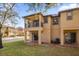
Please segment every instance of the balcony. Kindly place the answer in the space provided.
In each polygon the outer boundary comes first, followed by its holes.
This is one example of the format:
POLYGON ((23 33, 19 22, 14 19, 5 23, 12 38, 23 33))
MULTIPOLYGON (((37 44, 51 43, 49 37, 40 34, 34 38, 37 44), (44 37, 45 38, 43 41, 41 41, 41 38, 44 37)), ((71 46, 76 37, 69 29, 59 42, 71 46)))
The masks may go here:
POLYGON ((26 30, 33 31, 38 30, 42 30, 43 24, 44 23, 39 24, 39 21, 34 21, 30 23, 29 21, 27 25, 26 23, 25 26, 26 30), (40 27, 40 25, 41 25, 41 26, 40 27))

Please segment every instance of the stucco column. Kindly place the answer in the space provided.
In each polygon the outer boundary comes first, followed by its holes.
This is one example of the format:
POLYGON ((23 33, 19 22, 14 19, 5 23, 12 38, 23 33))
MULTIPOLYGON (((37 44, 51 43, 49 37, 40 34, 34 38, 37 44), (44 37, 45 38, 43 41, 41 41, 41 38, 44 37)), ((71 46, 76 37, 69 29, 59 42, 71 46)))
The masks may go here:
POLYGON ((32 40, 32 33, 29 31, 27 31, 26 39, 27 37, 26 41, 28 42, 31 42, 32 40))
POLYGON ((49 31, 48 29, 49 35, 48 34, 49 37, 48 42, 50 45, 52 37, 52 31, 51 33, 52 28, 51 30, 52 26, 51 21, 52 23, 51 19, 52 21, 52 17, 50 15, 48 18, 48 27, 49 31))
POLYGON ((64 45, 64 31, 62 29, 60 32, 60 44, 63 45, 64 45))
POLYGON ((77 41, 76 39, 78 46, 79 44, 79 29, 77 32, 77 41))
POLYGON ((26 29, 23 31, 25 31, 24 35, 25 33, 25 38, 24 42, 26 42, 27 37, 27 33, 26 29))
POLYGON ((40 46, 41 42, 41 31, 39 29, 38 34, 38 43, 40 46))
POLYGON ((39 16, 39 27, 41 27, 41 22, 42 18, 40 14, 39 16))
POLYGON ((39 16, 39 25, 38 36, 38 43, 40 46, 41 42, 41 29, 40 31, 41 27, 41 20, 42 18, 40 14, 39 16))

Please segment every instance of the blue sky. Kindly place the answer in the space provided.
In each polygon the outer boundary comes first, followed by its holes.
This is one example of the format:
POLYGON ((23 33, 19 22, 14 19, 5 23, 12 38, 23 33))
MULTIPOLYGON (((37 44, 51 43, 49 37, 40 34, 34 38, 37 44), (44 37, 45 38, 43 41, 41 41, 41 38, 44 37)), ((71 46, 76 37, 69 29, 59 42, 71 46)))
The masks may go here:
MULTIPOLYGON (((33 14, 35 12, 28 12, 26 11, 28 7, 28 6, 23 5, 25 4, 17 4, 16 8, 17 6, 16 10, 18 13, 20 17, 20 19, 18 19, 18 25, 17 23, 16 27, 23 27, 24 29, 24 19, 21 17, 33 14)), ((55 7, 50 9, 45 13, 46 15, 50 14, 53 15, 51 14, 56 14, 60 11, 73 8, 79 7, 79 5, 77 4, 72 4, 74 3, 68 4, 70 3, 67 3, 63 4, 60 6, 55 7)))

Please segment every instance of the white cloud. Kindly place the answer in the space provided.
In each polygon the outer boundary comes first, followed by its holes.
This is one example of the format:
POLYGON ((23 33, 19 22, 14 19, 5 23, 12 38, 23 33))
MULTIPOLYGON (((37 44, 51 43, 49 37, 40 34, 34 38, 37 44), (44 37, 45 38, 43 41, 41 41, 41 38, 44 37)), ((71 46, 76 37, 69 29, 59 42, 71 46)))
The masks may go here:
POLYGON ((62 6, 59 8, 59 11, 70 9, 79 7, 79 4, 74 4, 76 3, 73 4, 62 6))

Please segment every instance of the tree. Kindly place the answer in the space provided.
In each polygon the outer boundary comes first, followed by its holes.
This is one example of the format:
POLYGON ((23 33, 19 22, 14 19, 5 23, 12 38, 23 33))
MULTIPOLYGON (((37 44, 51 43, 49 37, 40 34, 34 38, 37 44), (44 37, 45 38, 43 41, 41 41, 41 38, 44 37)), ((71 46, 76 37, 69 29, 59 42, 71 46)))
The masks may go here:
POLYGON ((2 34, 1 30, 5 23, 7 23, 8 25, 9 22, 13 24, 16 24, 17 22, 16 16, 17 18, 18 16, 18 15, 16 11, 14 10, 15 8, 14 9, 15 5, 13 2, 13 4, 9 3, 2 3, 4 4, 0 4, 0 48, 3 48, 2 41, 2 34))
POLYGON ((31 11, 38 12, 42 12, 42 13, 47 11, 49 9, 58 5, 55 3, 26 3, 28 4, 24 4, 28 6, 28 9, 25 11, 31 11))

